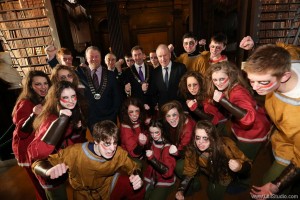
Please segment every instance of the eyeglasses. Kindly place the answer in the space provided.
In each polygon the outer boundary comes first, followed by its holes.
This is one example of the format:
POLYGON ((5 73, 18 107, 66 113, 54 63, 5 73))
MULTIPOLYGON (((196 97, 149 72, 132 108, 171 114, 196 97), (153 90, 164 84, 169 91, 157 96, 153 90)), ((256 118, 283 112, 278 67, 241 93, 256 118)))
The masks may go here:
POLYGON ((129 62, 134 62, 134 60, 132 59, 127 59, 124 61, 129 62))
POLYGON ((189 46, 187 45, 191 46, 195 45, 195 42, 194 41, 191 41, 187 42, 183 42, 184 47, 185 46, 189 46))

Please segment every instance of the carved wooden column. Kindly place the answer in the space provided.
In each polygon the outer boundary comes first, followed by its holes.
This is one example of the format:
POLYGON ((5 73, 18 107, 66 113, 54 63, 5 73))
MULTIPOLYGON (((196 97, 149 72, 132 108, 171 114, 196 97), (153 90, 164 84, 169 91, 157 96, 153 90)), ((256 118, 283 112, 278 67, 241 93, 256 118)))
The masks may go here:
POLYGON ((109 31, 110 41, 112 52, 115 54, 117 58, 119 58, 123 57, 124 53, 123 41, 122 32, 122 27, 120 22, 120 18, 118 4, 118 0, 108 0, 106 1, 107 9, 108 29, 109 31))
POLYGON ((69 37, 72 35, 70 29, 69 18, 68 13, 65 7, 64 1, 62 0, 52 0, 53 9, 53 13, 55 18, 56 27, 58 27, 57 30, 61 47, 65 47, 69 49, 74 53, 74 46, 72 37, 69 37))

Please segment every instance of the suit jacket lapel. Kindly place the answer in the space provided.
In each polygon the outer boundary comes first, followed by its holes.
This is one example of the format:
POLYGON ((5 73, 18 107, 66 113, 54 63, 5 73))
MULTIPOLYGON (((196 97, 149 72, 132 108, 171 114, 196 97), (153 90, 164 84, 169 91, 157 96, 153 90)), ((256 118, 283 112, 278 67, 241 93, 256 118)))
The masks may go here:
MULTIPOLYGON (((139 76, 138 71, 136 69, 135 65, 132 65, 131 67, 132 71, 139 80, 142 81, 139 76)), ((134 75, 133 74, 133 76, 134 76, 134 75)))
POLYGON ((174 84, 176 74, 177 72, 176 65, 175 67, 173 61, 172 64, 172 68, 171 72, 169 76, 169 89, 171 86, 173 82, 174 84))

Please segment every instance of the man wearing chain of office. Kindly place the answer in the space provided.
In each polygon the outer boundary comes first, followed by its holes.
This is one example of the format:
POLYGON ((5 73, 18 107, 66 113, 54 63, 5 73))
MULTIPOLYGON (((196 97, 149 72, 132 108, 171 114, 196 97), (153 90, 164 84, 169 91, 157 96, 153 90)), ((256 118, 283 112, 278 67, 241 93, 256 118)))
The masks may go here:
POLYGON ((92 131, 95 123, 104 120, 113 120, 116 124, 117 116, 121 102, 120 97, 120 89, 117 81, 113 72, 102 66, 101 65, 101 53, 99 49, 95 46, 91 46, 86 49, 85 55, 88 63, 88 67, 83 69, 83 73, 78 74, 81 81, 84 84, 85 88, 84 94, 88 102, 89 112, 87 118, 89 130, 92 131))

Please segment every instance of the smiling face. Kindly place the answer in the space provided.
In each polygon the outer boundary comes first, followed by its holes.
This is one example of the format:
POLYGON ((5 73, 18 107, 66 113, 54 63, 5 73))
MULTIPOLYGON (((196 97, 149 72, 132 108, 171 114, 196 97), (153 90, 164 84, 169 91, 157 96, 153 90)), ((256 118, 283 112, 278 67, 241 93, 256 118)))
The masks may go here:
POLYGON ((210 46, 209 44, 210 52, 210 57, 214 59, 216 59, 220 57, 221 56, 221 52, 225 49, 225 47, 223 43, 218 43, 214 41, 211 41, 210 46))
POLYGON ((86 52, 86 58, 90 68, 92 69, 90 70, 96 69, 100 66, 101 60, 101 56, 99 51, 92 49, 91 49, 86 52))
POLYGON ((70 110, 74 108, 76 106, 77 100, 76 92, 71 88, 66 88, 62 91, 60 99, 60 103, 63 108, 70 109, 70 110))
POLYGON ((173 128, 177 127, 177 126, 179 122, 179 113, 177 109, 178 108, 174 108, 170 110, 169 110, 166 115, 165 117, 166 121, 171 125, 169 126, 175 127, 173 128))
POLYGON ((205 130, 203 129, 196 129, 195 132, 195 142, 197 147, 200 151, 204 151, 208 149, 210 145, 210 142, 207 134, 205 130))
POLYGON ((94 144, 96 145, 101 156, 106 159, 110 159, 114 156, 117 149, 117 141, 114 140, 113 137, 109 138, 108 140, 104 141, 99 141, 101 142, 94 144))
POLYGON ((183 47, 187 54, 188 53, 192 53, 196 50, 197 42, 194 38, 185 38, 183 41, 183 47))
POLYGON ((219 91, 223 91, 224 90, 228 87, 229 83, 229 76, 223 71, 225 70, 218 70, 220 71, 216 71, 212 73, 212 80, 214 84, 217 88, 219 91))
POLYGON ((161 138, 162 133, 161 135, 161 129, 157 127, 149 127, 149 131, 153 140, 155 141, 159 141, 163 140, 161 138))
POLYGON ((280 80, 279 80, 274 76, 273 76, 269 73, 264 74, 260 74, 248 73, 248 78, 253 89, 254 90, 260 95, 265 95, 272 92, 277 90, 279 88, 280 84, 280 80))
POLYGON ((49 88, 49 86, 48 82, 46 78, 41 76, 36 76, 32 78, 32 82, 31 86, 35 93, 37 93, 39 96, 44 97, 46 96, 49 88))
POLYGON ((138 121, 140 114, 140 110, 137 106, 131 105, 129 105, 128 108, 128 115, 131 121, 132 122, 134 123, 138 121))
POLYGON ((138 50, 132 50, 132 57, 136 64, 138 65, 142 65, 144 61, 144 54, 141 49, 136 49, 138 50))
POLYGON ((199 93, 200 86, 199 88, 199 83, 195 77, 191 76, 187 78, 187 88, 189 92, 193 95, 197 95, 198 91, 199 93))

